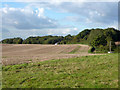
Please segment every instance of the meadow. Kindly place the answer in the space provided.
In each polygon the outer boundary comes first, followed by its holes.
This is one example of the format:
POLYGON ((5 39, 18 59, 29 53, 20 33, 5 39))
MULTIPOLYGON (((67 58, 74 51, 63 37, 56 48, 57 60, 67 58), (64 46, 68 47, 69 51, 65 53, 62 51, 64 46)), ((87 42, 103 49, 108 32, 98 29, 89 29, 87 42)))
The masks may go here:
POLYGON ((57 59, 39 62, 34 62, 21 64, 11 65, 3 65, 2 70, 3 79, 2 80, 2 88, 118 88, 118 54, 112 53, 113 54, 100 55, 84 56, 71 58, 61 59, 57 59))

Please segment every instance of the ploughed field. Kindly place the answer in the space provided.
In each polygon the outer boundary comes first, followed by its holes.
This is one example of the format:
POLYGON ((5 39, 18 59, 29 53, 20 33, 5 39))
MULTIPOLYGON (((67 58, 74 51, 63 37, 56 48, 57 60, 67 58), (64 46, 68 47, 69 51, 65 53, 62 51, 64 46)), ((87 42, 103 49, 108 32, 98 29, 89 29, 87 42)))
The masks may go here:
POLYGON ((2 44, 2 64, 7 65, 11 65, 25 63, 40 61, 49 60, 55 59, 68 58, 83 56, 90 55, 94 55, 92 54, 88 54, 88 52, 89 46, 87 45, 76 44, 72 45, 49 45, 33 44, 2 44))

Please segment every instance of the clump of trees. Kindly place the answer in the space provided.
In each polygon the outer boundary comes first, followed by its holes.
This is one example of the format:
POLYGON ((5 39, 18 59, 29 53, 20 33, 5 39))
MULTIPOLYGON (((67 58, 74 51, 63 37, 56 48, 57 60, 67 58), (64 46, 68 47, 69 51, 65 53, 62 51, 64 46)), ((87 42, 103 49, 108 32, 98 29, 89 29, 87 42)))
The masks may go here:
POLYGON ((33 37, 28 37, 27 39, 23 40, 23 39, 19 37, 17 38, 5 39, 1 41, 2 43, 11 44, 53 44, 57 43, 62 44, 77 44, 81 43, 90 45, 90 46, 95 49, 91 51, 97 50, 102 51, 108 51, 109 49, 110 40, 112 43, 112 50, 115 50, 116 48, 115 43, 113 42, 120 41, 120 31, 116 29, 112 28, 102 29, 98 28, 94 29, 86 29, 81 32, 78 34, 73 36, 69 34, 68 35, 63 37, 64 36, 54 36, 48 35, 50 36, 45 36, 39 37, 41 36, 33 37))
POLYGON ((112 49, 113 51, 117 48, 115 44, 116 41, 120 41, 120 31, 117 30, 113 28, 108 28, 106 29, 99 29, 91 30, 91 32, 88 39, 89 45, 95 48, 96 50, 106 52, 109 50, 110 40, 112 43, 112 49))
POLYGON ((6 39, 2 40, 3 45, 4 44, 22 44, 23 40, 23 39, 19 37, 17 38, 6 39))
POLYGON ((61 42, 63 40, 63 36, 54 36, 48 35, 50 36, 45 36, 41 37, 37 36, 39 37, 29 37, 22 42, 24 44, 54 44, 58 42, 61 42))
POLYGON ((3 44, 54 44, 58 42, 60 43, 64 38, 63 36, 54 36, 48 35, 50 36, 45 36, 41 37, 37 36, 39 37, 28 37, 28 38, 24 40, 21 38, 15 38, 5 39, 1 41, 3 44))

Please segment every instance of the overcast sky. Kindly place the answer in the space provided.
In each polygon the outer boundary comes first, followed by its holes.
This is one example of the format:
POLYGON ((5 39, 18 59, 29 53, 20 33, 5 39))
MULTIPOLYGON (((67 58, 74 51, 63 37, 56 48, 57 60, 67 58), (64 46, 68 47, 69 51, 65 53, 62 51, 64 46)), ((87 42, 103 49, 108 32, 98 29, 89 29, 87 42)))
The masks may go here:
POLYGON ((8 38, 19 37, 26 38, 30 36, 35 36, 54 35, 62 35, 64 36, 69 34, 74 35, 78 34, 80 32, 85 29, 98 28, 104 28, 113 27, 117 29, 118 27, 118 2, 3 2, 2 5, 1 9, 0 7, 0 12, 2 12, 2 39, 8 38))

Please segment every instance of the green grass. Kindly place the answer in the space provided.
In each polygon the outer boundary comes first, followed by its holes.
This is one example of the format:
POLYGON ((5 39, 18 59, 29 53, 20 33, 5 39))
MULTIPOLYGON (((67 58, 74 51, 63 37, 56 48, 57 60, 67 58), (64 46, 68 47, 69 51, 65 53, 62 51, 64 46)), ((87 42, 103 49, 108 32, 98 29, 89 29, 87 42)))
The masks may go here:
POLYGON ((2 71, 3 78, 2 82, 3 88, 45 88, 117 88, 118 86, 118 55, 116 54, 106 54, 108 55, 89 56, 78 57, 74 58, 66 59, 52 60, 34 63, 25 64, 15 65, 3 66, 3 73, 2 71))

